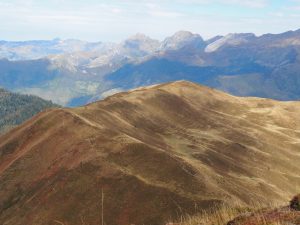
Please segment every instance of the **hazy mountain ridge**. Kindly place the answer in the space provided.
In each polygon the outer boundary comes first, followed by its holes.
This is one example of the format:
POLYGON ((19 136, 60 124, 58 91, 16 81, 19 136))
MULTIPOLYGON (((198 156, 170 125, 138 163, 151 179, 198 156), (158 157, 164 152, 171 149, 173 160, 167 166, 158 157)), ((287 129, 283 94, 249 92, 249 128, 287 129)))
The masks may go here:
MULTIPOLYGON (((183 79, 201 83, 236 95, 264 97, 282 100, 295 100, 300 99, 300 92, 298 87, 300 83, 300 30, 276 34, 269 34, 258 36, 251 34, 231 34, 224 36, 218 36, 206 41, 200 35, 185 31, 181 31, 162 41, 155 40, 142 34, 135 35, 120 43, 90 43, 73 40, 56 40, 40 44, 40 49, 44 45, 60 49, 60 54, 52 54, 43 59, 26 61, 32 68, 26 67, 19 61, 10 62, 3 60, 0 66, 5 77, 0 76, 0 85, 12 90, 37 95, 63 105, 76 105, 91 102, 117 90, 129 89, 152 84, 183 79), (25 71, 32 71, 35 66, 40 68, 40 77, 32 76, 33 84, 25 83, 17 86, 13 79, 7 78, 7 74, 15 74, 17 70, 22 78, 22 73, 29 74, 25 71), (8 69, 5 63, 14 65, 8 69), (42 61, 44 62, 44 66, 38 66, 42 61), (36 78, 42 82, 34 83, 36 78)), ((39 45, 35 41, 15 44, 10 45, 19 47, 39 45)))
POLYGON ((95 43, 78 40, 72 39, 64 40, 58 39, 48 40, 20 41, 21 42, 16 41, 12 42, 6 41, 0 41, 0 58, 5 58, 16 61, 19 60, 29 60, 38 59, 46 57, 50 55, 61 54, 83 51, 95 51, 99 49, 103 48, 103 44, 100 42, 95 43))

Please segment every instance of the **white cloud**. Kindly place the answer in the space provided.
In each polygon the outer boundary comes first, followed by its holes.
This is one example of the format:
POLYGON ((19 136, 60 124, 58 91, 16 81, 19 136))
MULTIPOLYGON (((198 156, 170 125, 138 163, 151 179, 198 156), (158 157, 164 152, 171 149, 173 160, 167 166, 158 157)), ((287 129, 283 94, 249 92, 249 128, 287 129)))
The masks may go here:
POLYGON ((235 4, 247 7, 254 8, 263 8, 269 5, 269 1, 267 0, 220 0, 221 3, 228 4, 235 4))
POLYGON ((159 0, 161 1, 155 0, 149 1, 142 1, 142 2, 161 3, 170 3, 189 4, 198 4, 202 5, 209 4, 218 4, 231 5, 247 7, 254 8, 263 8, 268 6, 269 4, 270 6, 270 0, 171 0, 159 0))
POLYGON ((171 18, 175 18, 183 16, 183 14, 175 11, 167 10, 163 8, 158 4, 152 3, 146 3, 145 5, 147 9, 147 14, 154 17, 171 18))
POLYGON ((122 12, 123 10, 119 8, 113 8, 111 9, 112 13, 118 14, 122 12))

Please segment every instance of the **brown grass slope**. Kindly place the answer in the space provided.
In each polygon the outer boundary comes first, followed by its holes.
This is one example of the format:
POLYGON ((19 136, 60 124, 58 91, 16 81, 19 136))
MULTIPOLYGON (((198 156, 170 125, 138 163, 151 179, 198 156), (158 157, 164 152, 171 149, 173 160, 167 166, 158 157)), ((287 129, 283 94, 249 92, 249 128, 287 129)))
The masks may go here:
POLYGON ((78 108, 49 110, 42 113, 0 138, 0 224, 7 225, 49 225, 62 223, 70 225, 84 224, 88 225, 101 224, 101 192, 104 191, 104 224, 162 224, 169 220, 173 220, 186 213, 192 214, 221 202, 229 203, 250 204, 257 201, 266 202, 271 199, 278 202, 285 202, 300 189, 300 102, 279 102, 265 99, 236 97, 208 88, 184 81, 165 84, 143 88, 126 93, 117 94, 102 101, 78 108))

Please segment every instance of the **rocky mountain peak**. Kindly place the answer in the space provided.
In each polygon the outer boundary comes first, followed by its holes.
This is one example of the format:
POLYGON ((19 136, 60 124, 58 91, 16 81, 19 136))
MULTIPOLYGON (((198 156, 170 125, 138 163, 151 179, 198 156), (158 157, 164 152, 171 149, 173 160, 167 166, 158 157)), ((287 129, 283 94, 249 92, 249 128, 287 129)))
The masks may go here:
POLYGON ((123 48, 128 49, 131 51, 139 50, 143 52, 150 53, 154 52, 159 48, 160 44, 160 42, 147 36, 146 35, 141 33, 137 33, 137 34, 131 37, 124 41, 121 45, 123 48))
POLYGON ((196 47, 200 45, 206 44, 202 38, 199 34, 194 34, 188 31, 178 31, 172 36, 165 39, 162 44, 161 47, 163 50, 175 50, 183 48, 183 47, 192 45, 196 47))

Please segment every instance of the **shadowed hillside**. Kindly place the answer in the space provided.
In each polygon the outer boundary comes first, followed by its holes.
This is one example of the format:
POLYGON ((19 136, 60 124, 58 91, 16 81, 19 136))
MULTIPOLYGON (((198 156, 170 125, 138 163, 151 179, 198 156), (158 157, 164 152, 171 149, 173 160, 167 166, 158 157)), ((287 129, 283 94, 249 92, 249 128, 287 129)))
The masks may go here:
POLYGON ((259 200, 263 204, 271 200, 277 203, 286 202, 291 196, 299 191, 300 185, 299 169, 300 125, 300 102, 279 102, 267 99, 235 97, 215 90, 184 81, 137 89, 126 93, 117 94, 104 100, 80 108, 47 110, 0 138, 0 224, 12 225, 35 224, 39 225, 64 223, 72 225, 87 224, 92 225, 101 224, 102 190, 104 194, 103 212, 105 224, 162 224, 170 220, 175 220, 186 213, 193 214, 202 209, 207 209, 222 203, 246 205, 259 200))

